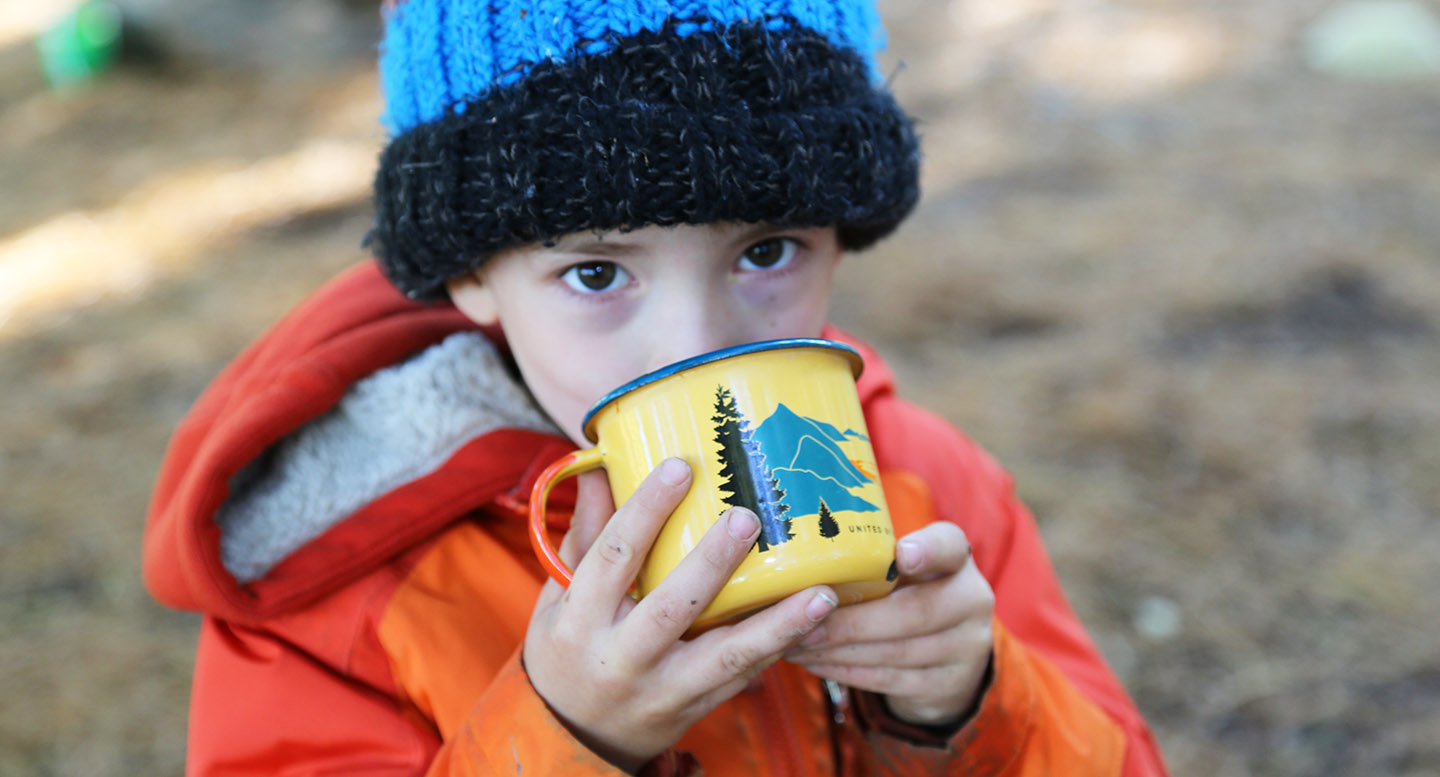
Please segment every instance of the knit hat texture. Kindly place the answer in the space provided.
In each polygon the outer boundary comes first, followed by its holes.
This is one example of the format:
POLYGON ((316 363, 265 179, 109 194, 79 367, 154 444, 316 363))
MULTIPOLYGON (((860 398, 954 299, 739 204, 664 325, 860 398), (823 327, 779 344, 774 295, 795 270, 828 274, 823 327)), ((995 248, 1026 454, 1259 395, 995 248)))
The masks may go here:
POLYGON ((893 230, 918 200, 918 144, 910 122, 879 79, 873 57, 884 36, 874 7, 864 1, 764 0, 668 2, 400 0, 386 3, 380 67, 391 139, 382 155, 375 183, 376 219, 371 243, 387 276, 406 295, 420 300, 444 297, 446 281, 477 268, 494 252, 575 232, 721 222, 767 222, 783 228, 836 225, 845 248, 864 248, 893 230))

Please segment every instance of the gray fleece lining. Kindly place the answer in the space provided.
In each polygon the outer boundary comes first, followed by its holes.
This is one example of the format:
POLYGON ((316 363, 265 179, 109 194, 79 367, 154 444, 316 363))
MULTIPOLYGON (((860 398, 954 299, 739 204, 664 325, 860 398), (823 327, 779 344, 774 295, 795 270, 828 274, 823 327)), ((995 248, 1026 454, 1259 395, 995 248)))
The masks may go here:
POLYGON ((221 529, 221 557, 226 569, 242 583, 259 579, 286 557, 371 501, 410 481, 436 470, 467 442, 498 428, 520 428, 559 433, 523 386, 512 377, 493 345, 482 334, 458 333, 404 362, 377 372, 355 383, 334 409, 272 446, 267 453, 232 479, 230 497, 215 517, 221 529))

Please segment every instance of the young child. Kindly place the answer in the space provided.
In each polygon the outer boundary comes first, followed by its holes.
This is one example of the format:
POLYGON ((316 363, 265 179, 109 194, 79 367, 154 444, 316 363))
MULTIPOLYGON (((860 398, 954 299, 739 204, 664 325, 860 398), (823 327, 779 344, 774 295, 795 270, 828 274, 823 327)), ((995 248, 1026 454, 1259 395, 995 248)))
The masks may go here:
POLYGON ((1064 600, 1033 522, 1001 468, 955 429, 896 397, 891 374, 875 352, 825 324, 832 282, 842 251, 863 248, 892 231, 917 201, 917 143, 909 122, 877 79, 872 56, 881 34, 875 10, 859 0, 745 0, 723 3, 407 0, 388 4, 380 65, 392 135, 376 180, 375 262, 353 269, 318 292, 224 370, 177 430, 157 484, 144 543, 146 584, 162 603, 204 613, 193 686, 188 774, 707 774, 711 775, 1164 774, 1149 731, 1064 600), (575 579, 567 591, 547 580, 526 541, 526 498, 540 469, 580 443, 582 414, 606 392, 646 372, 707 351, 768 339, 821 336, 851 342, 867 359, 859 390, 898 535, 899 588, 887 597, 839 609, 828 586, 802 591, 744 620, 687 640, 680 637, 754 543, 759 523, 747 510, 731 509, 657 590, 637 604, 626 592, 649 543, 691 482, 685 462, 667 460, 617 509, 599 473, 551 499, 575 579))

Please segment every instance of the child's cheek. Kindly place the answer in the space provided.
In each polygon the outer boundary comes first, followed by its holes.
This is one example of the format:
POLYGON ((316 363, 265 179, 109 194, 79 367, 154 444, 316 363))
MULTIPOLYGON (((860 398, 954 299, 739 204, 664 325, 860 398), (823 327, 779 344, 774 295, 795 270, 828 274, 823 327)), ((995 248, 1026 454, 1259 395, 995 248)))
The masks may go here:
POLYGON ((752 326, 752 339, 767 339, 787 337, 813 337, 818 335, 824 324, 828 305, 828 293, 824 290, 802 284, 771 284, 768 288, 748 290, 742 298, 752 326))

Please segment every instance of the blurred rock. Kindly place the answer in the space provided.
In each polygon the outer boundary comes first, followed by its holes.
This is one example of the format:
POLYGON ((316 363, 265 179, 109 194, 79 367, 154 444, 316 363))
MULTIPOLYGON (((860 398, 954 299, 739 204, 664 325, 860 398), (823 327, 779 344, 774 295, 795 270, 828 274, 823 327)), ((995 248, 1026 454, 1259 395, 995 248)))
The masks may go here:
POLYGON ((1440 76, 1440 22, 1431 8, 1413 0, 1352 0, 1331 7, 1304 31, 1304 55, 1307 65, 1318 72, 1345 78, 1382 80, 1440 76))
POLYGON ((1165 596, 1151 595, 1140 600, 1134 610, 1131 617, 1133 627, 1139 635, 1149 640, 1157 642, 1166 641, 1178 635, 1182 629, 1183 619, 1179 605, 1173 600, 1165 596))

